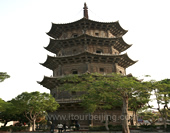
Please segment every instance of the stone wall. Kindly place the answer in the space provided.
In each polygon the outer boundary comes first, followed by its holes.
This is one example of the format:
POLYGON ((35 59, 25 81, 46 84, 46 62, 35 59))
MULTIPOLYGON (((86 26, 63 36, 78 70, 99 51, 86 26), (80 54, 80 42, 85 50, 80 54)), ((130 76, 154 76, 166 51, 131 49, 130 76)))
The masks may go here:
POLYGON ((118 65, 116 66, 116 70, 117 68, 116 72, 121 74, 126 75, 126 72, 124 68, 118 65))

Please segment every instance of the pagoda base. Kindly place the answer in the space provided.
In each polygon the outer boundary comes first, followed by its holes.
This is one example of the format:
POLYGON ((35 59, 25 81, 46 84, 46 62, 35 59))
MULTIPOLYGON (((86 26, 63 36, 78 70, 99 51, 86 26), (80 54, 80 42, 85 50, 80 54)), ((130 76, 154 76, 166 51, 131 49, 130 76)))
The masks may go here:
MULTIPOLYGON (((108 109, 106 110, 102 109, 98 109, 93 113, 89 113, 85 112, 85 109, 81 107, 78 103, 74 103, 70 104, 66 103, 68 104, 60 104, 60 108, 57 111, 49 113, 47 119, 48 121, 52 121, 56 126, 59 123, 66 124, 69 128, 74 125, 79 124, 80 124, 80 128, 84 129, 92 126, 104 126, 107 119, 109 125, 121 125, 121 120, 125 119, 122 115, 121 116, 122 112, 120 107, 116 107, 112 109, 108 109)), ((127 119, 129 120, 129 117, 132 116, 132 111, 129 111, 129 115, 127 119)))

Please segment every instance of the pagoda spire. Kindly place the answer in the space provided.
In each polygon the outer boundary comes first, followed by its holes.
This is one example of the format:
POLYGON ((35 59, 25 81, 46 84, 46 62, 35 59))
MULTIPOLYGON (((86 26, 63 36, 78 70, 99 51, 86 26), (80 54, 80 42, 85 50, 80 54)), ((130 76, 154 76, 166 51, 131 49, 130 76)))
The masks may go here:
POLYGON ((88 12, 87 8, 88 10, 86 3, 84 3, 84 9, 83 7, 84 11, 84 18, 88 19, 88 12))

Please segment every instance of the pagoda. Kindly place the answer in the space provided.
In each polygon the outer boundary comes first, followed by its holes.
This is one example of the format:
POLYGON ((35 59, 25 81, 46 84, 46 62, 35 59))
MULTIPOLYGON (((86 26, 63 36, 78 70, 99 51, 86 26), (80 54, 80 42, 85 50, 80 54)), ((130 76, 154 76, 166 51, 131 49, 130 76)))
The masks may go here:
MULTIPOLYGON (((80 123, 81 127, 85 127, 91 125, 101 125, 103 121, 101 120, 92 120, 88 117, 80 120, 81 116, 90 116, 90 114, 84 112, 84 110, 79 104, 82 100, 75 98, 76 95, 80 95, 80 93, 74 91, 70 92, 64 91, 59 89, 58 79, 67 75, 74 74, 95 73, 105 74, 114 73, 121 73, 122 75, 126 75, 126 68, 134 64, 136 61, 131 60, 126 53, 124 54, 120 54, 124 51, 128 49, 131 45, 127 44, 123 39, 122 36, 127 33, 127 30, 124 30, 120 25, 118 21, 114 22, 100 22, 94 21, 89 19, 88 14, 88 9, 85 2, 84 7, 84 17, 77 21, 69 23, 61 24, 56 24, 52 23, 52 26, 50 30, 47 34, 51 37, 49 44, 45 49, 55 54, 55 56, 48 56, 46 60, 42 65, 53 71, 53 76, 49 77, 45 76, 43 80, 38 83, 50 90, 50 92, 56 100, 60 105, 60 108, 55 112, 50 114, 60 116, 63 118, 59 118, 55 121, 55 118, 52 119, 56 122, 66 123, 68 126, 76 122, 80 123)), ((121 114, 120 108, 116 108, 106 112, 111 115, 116 114, 118 115, 121 114)), ((98 110, 93 114, 99 115, 105 112, 102 110, 98 110)), ((121 121, 116 121, 119 123, 121 121)))

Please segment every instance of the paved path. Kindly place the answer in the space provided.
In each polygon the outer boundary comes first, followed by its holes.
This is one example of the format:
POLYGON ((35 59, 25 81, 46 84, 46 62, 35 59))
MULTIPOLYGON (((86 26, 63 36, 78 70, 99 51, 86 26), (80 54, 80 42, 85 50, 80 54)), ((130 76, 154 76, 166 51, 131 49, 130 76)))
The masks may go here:
MULTIPOLYGON (((61 132, 64 133, 122 133, 122 131, 69 131, 67 132, 61 132)), ((133 133, 170 133, 170 132, 160 132, 162 131, 154 132, 146 132, 138 130, 134 130, 130 132, 133 133)), ((39 131, 35 132, 37 131, 33 132, 34 133, 50 133, 50 131, 48 132, 37 132, 39 131)), ((11 132, 14 133, 32 133, 30 132, 11 132)), ((6 133, 12 133, 10 132, 3 132, 6 133)), ((53 133, 57 133, 59 132, 55 132, 53 133)), ((1 131, 0 133, 2 133, 1 131)))

